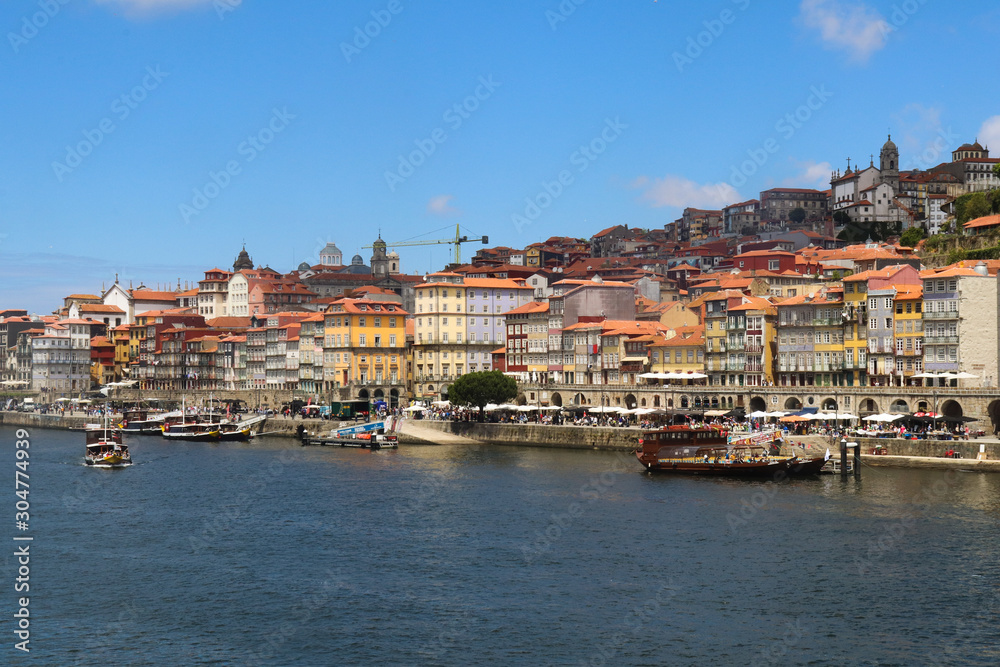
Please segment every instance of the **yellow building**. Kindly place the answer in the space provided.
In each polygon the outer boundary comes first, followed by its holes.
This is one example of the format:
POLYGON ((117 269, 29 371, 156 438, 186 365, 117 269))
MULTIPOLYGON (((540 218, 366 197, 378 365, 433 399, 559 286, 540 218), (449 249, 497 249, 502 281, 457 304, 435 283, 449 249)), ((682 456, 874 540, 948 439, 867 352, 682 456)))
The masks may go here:
POLYGON ((901 285, 896 288, 894 303, 895 309, 895 362, 896 378, 904 386, 912 384, 911 380, 914 374, 923 373, 923 322, 922 315, 923 285, 901 285))
POLYGON ((391 407, 405 401, 406 373, 406 312, 397 303, 364 299, 345 298, 331 303, 324 316, 325 337, 324 344, 324 376, 330 378, 331 372, 341 400, 385 400, 391 407))
POLYGON ((707 293, 688 304, 687 308, 700 315, 704 329, 705 351, 705 371, 709 376, 707 383, 713 386, 727 386, 741 384, 736 367, 730 367, 727 344, 728 308, 743 303, 748 297, 741 292, 733 290, 720 290, 721 291, 707 293))
POLYGON ((729 376, 736 375, 736 383, 748 386, 768 386, 774 384, 774 369, 777 315, 777 310, 774 304, 767 299, 756 297, 744 297, 744 303, 729 308, 727 322, 727 362, 730 369, 729 376))
POLYGON ((868 326, 867 307, 867 272, 843 278, 844 294, 844 317, 843 321, 844 341, 844 376, 848 386, 867 385, 867 354, 868 350, 867 333, 868 326))
POLYGON ((115 347, 114 363, 116 374, 120 377, 128 378, 130 358, 130 348, 131 344, 130 333, 130 325, 124 324, 113 328, 110 332, 110 336, 115 347))
POLYGON ((656 373, 705 373, 705 330, 702 325, 674 328, 672 337, 661 336, 649 345, 650 353, 650 371, 656 373))
POLYGON ((416 321, 414 347, 415 392, 416 398, 439 398, 453 381, 466 372, 466 340, 462 339, 466 331, 465 310, 467 295, 460 275, 440 273, 434 276, 438 281, 416 285, 415 303, 417 311, 414 315, 416 321))

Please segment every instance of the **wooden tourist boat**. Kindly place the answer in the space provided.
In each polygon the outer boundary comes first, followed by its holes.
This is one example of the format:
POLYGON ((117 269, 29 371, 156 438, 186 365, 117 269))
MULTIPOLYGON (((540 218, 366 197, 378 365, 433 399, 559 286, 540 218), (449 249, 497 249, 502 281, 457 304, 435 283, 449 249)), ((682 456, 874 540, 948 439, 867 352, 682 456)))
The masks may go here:
POLYGON ((85 462, 88 466, 103 468, 123 468, 131 465, 132 461, 127 446, 122 441, 122 433, 119 429, 111 428, 106 424, 88 424, 85 430, 86 443, 85 462))
POLYGON ((726 430, 711 427, 693 428, 685 424, 657 430, 643 431, 639 439, 640 448, 635 451, 637 459, 648 471, 695 475, 780 479, 786 476, 804 476, 817 474, 827 460, 822 457, 815 459, 772 455, 769 447, 751 444, 730 443, 726 430))

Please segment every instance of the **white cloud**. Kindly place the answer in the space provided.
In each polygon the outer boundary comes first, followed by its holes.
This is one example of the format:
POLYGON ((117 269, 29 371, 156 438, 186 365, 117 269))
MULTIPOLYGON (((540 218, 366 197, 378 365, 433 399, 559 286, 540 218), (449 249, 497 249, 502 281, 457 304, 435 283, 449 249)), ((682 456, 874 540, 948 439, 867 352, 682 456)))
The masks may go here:
POLYGON ((460 213, 459 209, 451 206, 450 202, 455 198, 451 195, 439 195, 431 198, 427 205, 427 212, 435 215, 446 216, 456 215, 460 213))
POLYGON ((852 61, 865 62, 871 54, 883 48, 886 42, 886 36, 893 29, 878 11, 861 2, 853 0, 802 0, 800 7, 800 18, 805 26, 818 31, 823 42, 830 48, 847 52, 852 61))
POLYGON ((1000 153, 1000 115, 989 118, 985 121, 978 132, 977 139, 982 146, 990 148, 992 157, 1000 153))
POLYGON ((671 206, 681 208, 691 207, 715 209, 741 201, 740 195, 734 187, 728 183, 702 184, 674 175, 667 175, 662 178, 657 178, 651 181, 644 175, 632 182, 632 187, 645 189, 641 198, 653 207, 671 206))
POLYGON ((829 162, 799 161, 792 159, 792 161, 798 170, 798 173, 784 181, 784 187, 811 187, 819 189, 826 189, 830 187, 830 179, 833 168, 829 162))

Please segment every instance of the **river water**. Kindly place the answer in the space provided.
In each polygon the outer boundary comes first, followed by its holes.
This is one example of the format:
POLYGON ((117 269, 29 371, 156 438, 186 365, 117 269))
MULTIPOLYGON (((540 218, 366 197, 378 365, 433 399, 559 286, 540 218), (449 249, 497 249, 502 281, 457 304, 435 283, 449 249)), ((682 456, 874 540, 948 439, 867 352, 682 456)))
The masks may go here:
MULTIPOLYGON (((865 468, 861 479, 833 477, 778 483, 650 476, 624 454, 491 446, 411 446, 383 452, 298 447, 289 439, 262 438, 251 443, 179 444, 148 436, 129 438, 136 466, 114 472, 83 466, 83 434, 35 429, 31 434, 31 663, 47 665, 359 665, 405 664, 710 665, 1000 665, 1000 475, 865 468)), ((5 548, 0 663, 13 664, 16 559, 5 548)), ((5 540, 14 545, 14 429, 0 427, 0 469, 7 468, 5 540)))

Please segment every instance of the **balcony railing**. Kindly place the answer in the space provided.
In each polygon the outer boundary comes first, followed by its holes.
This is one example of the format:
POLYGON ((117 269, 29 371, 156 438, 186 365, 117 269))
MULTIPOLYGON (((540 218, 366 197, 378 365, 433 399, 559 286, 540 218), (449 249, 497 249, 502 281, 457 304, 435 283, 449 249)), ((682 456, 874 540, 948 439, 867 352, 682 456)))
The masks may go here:
POLYGON ((944 312, 924 312, 922 316, 924 320, 938 320, 959 319, 959 315, 958 311, 948 311, 944 312))
POLYGON ((746 344, 744 348, 748 354, 759 354, 763 353, 763 345, 755 344, 746 344))
POLYGON ((925 345, 944 344, 958 344, 959 340, 958 336, 932 336, 925 334, 923 340, 925 345))

